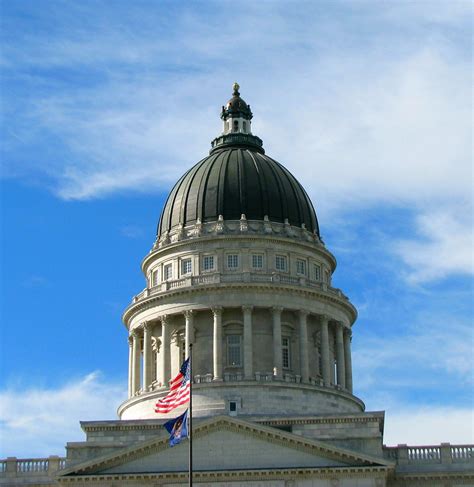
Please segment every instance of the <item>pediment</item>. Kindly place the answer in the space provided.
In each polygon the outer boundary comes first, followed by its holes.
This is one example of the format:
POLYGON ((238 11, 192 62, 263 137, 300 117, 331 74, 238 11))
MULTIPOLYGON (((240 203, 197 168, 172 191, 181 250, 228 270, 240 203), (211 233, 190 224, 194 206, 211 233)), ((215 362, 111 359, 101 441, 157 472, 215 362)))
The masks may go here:
MULTIPOLYGON (((303 468, 379 467, 386 467, 392 464, 381 459, 330 446, 321 442, 311 440, 286 432, 238 419, 225 416, 221 416, 197 423, 193 428, 193 464, 195 472, 239 470, 303 468)), ((188 468, 188 439, 172 448, 168 444, 168 434, 164 431, 156 438, 139 443, 115 453, 83 463, 62 471, 60 477, 152 474, 186 472, 188 468)))

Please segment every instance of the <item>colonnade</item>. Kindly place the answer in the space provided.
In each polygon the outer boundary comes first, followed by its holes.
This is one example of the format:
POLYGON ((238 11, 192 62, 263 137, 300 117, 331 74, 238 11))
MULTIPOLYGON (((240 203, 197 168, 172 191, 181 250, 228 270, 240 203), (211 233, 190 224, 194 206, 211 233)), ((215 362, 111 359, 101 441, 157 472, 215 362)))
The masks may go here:
MULTIPOLYGON (((337 386, 352 393, 351 329, 325 315, 318 315, 320 324, 320 362, 319 373, 323 386, 328 387, 337 386), (330 347, 330 335, 334 340, 334 346, 330 347)), ((150 389, 153 381, 153 355, 157 350, 152 348, 152 340, 158 338, 152 336, 152 329, 156 322, 145 322, 141 327, 133 329, 129 338, 129 397, 150 389)), ((253 306, 242 306, 243 322, 243 379, 254 380, 253 359, 253 306)), ((298 314, 298 341, 301 383, 310 383, 310 360, 316 360, 309 352, 308 341, 308 311, 300 310, 298 314)), ((223 381, 223 326, 222 321, 223 307, 211 307, 213 318, 213 354, 213 381, 223 381)), ((273 374, 275 380, 283 380, 282 322, 281 318, 284 308, 274 306, 271 310, 272 318, 273 374)), ((166 386, 171 378, 171 326, 168 314, 158 318, 161 323, 161 336, 159 336, 161 381, 166 386)), ((184 337, 186 350, 189 350, 189 344, 194 342, 194 311, 188 310, 183 313, 185 321, 184 337)))

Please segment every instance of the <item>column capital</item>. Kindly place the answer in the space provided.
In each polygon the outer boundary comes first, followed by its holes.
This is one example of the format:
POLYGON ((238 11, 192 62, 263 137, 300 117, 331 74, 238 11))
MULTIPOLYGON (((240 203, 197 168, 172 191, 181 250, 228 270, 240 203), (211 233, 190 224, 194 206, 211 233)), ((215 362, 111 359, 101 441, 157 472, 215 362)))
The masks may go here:
POLYGON ((215 317, 216 316, 221 315, 223 310, 223 307, 221 306, 214 306, 210 308, 212 309, 211 310, 215 317))
POLYGON ((275 314, 281 314, 284 308, 280 306, 276 306, 271 308, 274 315, 275 314))
POLYGON ((320 315, 320 321, 323 322, 327 323, 328 324, 330 320, 330 317, 328 315, 322 314, 324 315, 320 315))
POLYGON ((305 310, 299 310, 298 313, 300 317, 307 317, 310 313, 309 311, 305 310))
POLYGON ((193 310, 185 310, 187 311, 183 311, 185 312, 183 313, 186 319, 192 319, 195 314, 195 311, 193 310))
POLYGON ((130 335, 134 338, 139 338, 140 336, 139 330, 140 329, 137 328, 133 329, 130 333, 130 335))
POLYGON ((159 318, 162 324, 167 324, 167 323, 169 319, 169 315, 165 314, 163 316, 162 314, 159 318))
POLYGON ((152 330, 153 324, 151 321, 145 321, 142 323, 143 329, 143 330, 148 332, 152 330))
POLYGON ((248 313, 253 311, 254 307, 253 305, 244 305, 242 306, 242 310, 244 313, 248 313))

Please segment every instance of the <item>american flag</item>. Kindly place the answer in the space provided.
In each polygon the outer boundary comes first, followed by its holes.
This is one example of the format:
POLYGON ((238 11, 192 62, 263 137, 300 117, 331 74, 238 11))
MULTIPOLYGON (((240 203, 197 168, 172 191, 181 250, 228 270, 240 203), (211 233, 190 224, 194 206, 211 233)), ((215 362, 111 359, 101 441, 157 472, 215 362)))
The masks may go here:
POLYGON ((183 363, 177 376, 171 381, 169 393, 162 399, 157 402, 155 408, 155 412, 165 414, 171 411, 177 407, 189 401, 190 395, 190 374, 189 357, 183 363))

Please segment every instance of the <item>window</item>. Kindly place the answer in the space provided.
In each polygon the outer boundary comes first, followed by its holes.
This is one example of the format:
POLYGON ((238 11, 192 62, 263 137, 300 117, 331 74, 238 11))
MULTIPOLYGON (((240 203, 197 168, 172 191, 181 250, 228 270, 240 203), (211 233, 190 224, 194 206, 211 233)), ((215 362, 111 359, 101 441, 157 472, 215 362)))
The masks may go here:
POLYGON ((229 404, 229 410, 231 413, 234 412, 234 414, 237 410, 237 405, 236 401, 230 401, 229 404))
POLYGON ((236 254, 231 254, 227 255, 227 265, 228 269, 237 269, 238 267, 238 255, 236 254))
POLYGON ((254 254, 253 256, 252 254, 252 267, 255 269, 263 269, 263 255, 258 254, 254 254))
POLYGON ((290 368, 290 339, 287 337, 283 337, 282 340, 282 366, 285 370, 290 368))
POLYGON ((275 265, 277 270, 282 271, 286 271, 287 269, 287 256, 277 255, 275 259, 275 265))
POLYGON ((182 275, 186 275, 191 274, 192 270, 192 263, 190 258, 186 258, 188 259, 183 259, 181 262, 181 271, 182 275))
POLYGON ((164 280, 168 280, 172 279, 172 264, 170 263, 171 264, 166 264, 163 269, 163 274, 164 280))
POLYGON ((227 335, 227 366, 241 366, 242 361, 241 358, 241 335, 227 335))
POLYGON ((203 270, 205 271, 209 271, 214 269, 214 256, 204 256, 203 259, 203 270))
POLYGON ((297 259, 296 263, 297 267, 297 274, 304 275, 306 275, 306 261, 305 261, 301 259, 297 259))
POLYGON ((320 265, 316 264, 313 264, 313 277, 315 281, 320 281, 321 279, 321 269, 320 265))
POLYGON ((233 123, 233 130, 234 132, 238 132, 238 120, 234 120, 233 123))
POLYGON ((157 285, 158 283, 158 271, 159 270, 155 269, 151 272, 151 287, 153 287, 157 285))
POLYGON ((246 122, 247 121, 243 121, 243 131, 246 132, 247 131, 246 122))

